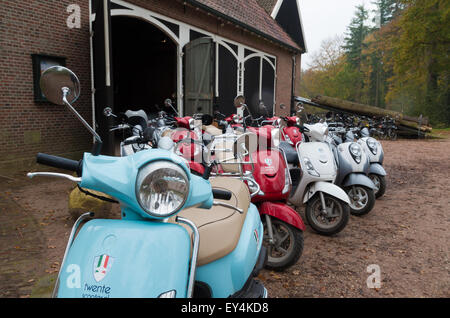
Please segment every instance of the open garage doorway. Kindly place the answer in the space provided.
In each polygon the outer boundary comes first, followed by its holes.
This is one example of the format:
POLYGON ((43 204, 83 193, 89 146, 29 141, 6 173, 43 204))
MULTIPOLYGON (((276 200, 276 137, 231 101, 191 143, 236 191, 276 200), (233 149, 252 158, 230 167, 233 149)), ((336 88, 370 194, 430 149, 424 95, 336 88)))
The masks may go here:
POLYGON ((113 76, 114 80, 114 109, 115 113, 142 109, 146 111, 148 115, 156 114, 159 110, 168 110, 164 106, 164 99, 171 98, 175 106, 177 95, 177 46, 175 42, 157 27, 146 21, 137 18, 122 16, 113 16, 111 20, 112 30, 111 34, 112 40, 113 76))

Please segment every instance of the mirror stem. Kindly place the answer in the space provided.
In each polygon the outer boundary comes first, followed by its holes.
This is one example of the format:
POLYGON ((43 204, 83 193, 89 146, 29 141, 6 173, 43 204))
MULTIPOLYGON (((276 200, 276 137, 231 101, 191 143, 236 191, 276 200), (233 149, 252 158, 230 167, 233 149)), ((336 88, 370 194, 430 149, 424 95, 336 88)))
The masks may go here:
POLYGON ((82 123, 89 131, 94 137, 95 139, 94 147, 92 153, 94 155, 98 155, 100 152, 102 141, 100 137, 97 133, 84 119, 73 107, 67 100, 67 95, 69 94, 70 90, 69 88, 65 87, 62 88, 63 96, 63 101, 64 103, 69 109, 82 123))

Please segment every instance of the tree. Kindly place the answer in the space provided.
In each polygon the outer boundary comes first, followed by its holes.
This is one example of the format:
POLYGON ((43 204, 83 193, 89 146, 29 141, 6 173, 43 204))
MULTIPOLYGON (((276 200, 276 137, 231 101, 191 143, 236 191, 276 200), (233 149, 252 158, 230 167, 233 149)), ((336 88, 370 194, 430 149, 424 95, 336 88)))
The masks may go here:
POLYGON ((376 14, 373 21, 378 28, 388 23, 398 16, 401 12, 404 7, 404 3, 402 3, 402 0, 377 0, 372 3, 377 5, 377 9, 375 12, 376 14))
POLYGON ((390 78, 391 88, 387 96, 388 101, 395 103, 398 96, 410 96, 411 103, 408 107, 408 111, 414 115, 424 114, 429 116, 432 122, 450 124, 450 106, 449 102, 450 94, 450 2, 446 0, 402 0, 405 7, 398 21, 399 30, 397 39, 393 45, 393 69, 394 75, 390 78))
POLYGON ((362 59, 362 52, 364 44, 364 39, 369 33, 371 29, 366 23, 368 19, 368 12, 363 5, 356 6, 355 16, 352 20, 349 26, 347 35, 344 39, 345 43, 343 47, 347 55, 350 64, 354 66, 357 70, 360 67, 362 59))

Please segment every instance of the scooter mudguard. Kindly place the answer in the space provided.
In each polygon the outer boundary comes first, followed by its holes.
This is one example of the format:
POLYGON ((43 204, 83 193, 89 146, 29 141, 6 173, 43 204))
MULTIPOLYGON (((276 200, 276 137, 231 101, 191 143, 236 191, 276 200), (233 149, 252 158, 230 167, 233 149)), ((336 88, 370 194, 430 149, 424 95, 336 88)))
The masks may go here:
POLYGON ((383 176, 386 176, 387 174, 385 170, 381 164, 377 163, 371 163, 370 166, 369 170, 369 174, 375 174, 383 176))
POLYGON ((290 207, 284 203, 278 202, 263 202, 259 207, 259 212, 261 216, 266 214, 276 218, 289 224, 303 231, 307 230, 306 229, 305 225, 302 219, 298 213, 290 207))
POLYGON ((62 266, 58 288, 57 297, 71 298, 155 298, 175 290, 175 297, 186 297, 190 254, 190 239, 186 230, 182 227, 175 224, 151 222, 95 219, 85 224, 82 228, 68 251, 67 258, 62 266))
POLYGON ((360 173, 350 173, 345 179, 342 185, 342 187, 347 187, 355 185, 359 185, 364 186, 371 189, 375 189, 375 185, 374 185, 373 181, 364 174, 360 173))
POLYGON ((240 238, 236 247, 233 251, 224 257, 210 263, 197 267, 196 276, 196 280, 207 284, 210 288, 213 298, 225 298, 230 296, 241 290, 252 274, 254 268, 260 254, 262 246, 263 230, 263 226, 257 209, 254 204, 250 204, 242 229, 240 238))
POLYGON ((327 182, 319 181, 314 183, 309 187, 309 188, 304 197, 303 203, 305 204, 308 200, 312 198, 316 192, 323 192, 335 197, 348 204, 350 204, 350 201, 348 196, 346 192, 338 186, 334 184, 327 182))

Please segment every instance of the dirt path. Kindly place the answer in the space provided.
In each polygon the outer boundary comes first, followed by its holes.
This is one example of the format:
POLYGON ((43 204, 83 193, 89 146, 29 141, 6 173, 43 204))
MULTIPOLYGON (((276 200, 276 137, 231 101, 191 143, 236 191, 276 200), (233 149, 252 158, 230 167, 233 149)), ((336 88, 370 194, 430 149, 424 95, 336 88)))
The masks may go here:
POLYGON ((284 274, 264 272, 263 277, 272 297, 450 297, 450 233, 450 140, 442 141, 412 141, 383 142, 385 153, 385 167, 388 174, 386 195, 377 200, 374 210, 364 217, 352 217, 346 229, 336 236, 330 238, 317 235, 309 228, 305 234, 305 250, 300 261, 284 274), (379 264, 382 285, 380 289, 368 289, 366 281, 369 275, 366 268, 372 264, 379 264))
MULTIPOLYGON (((364 217, 352 217, 346 229, 335 237, 324 237, 316 234, 308 227, 305 236, 305 249, 300 261, 283 274, 264 270, 259 277, 268 289, 270 297, 450 297, 450 266, 449 259, 450 233, 450 139, 436 141, 382 141, 385 152, 385 167, 388 173, 386 195, 378 200, 373 211, 364 217), (369 289, 366 283, 368 277, 367 266, 377 263, 381 272, 381 288, 369 289)), ((74 187, 70 181, 45 179, 27 180, 23 173, 10 177, 0 177, 0 297, 46 297, 50 296, 72 223, 67 211, 68 193, 74 187)))

